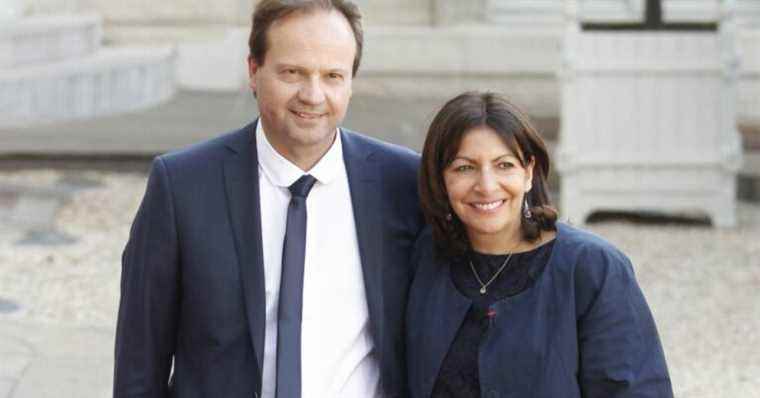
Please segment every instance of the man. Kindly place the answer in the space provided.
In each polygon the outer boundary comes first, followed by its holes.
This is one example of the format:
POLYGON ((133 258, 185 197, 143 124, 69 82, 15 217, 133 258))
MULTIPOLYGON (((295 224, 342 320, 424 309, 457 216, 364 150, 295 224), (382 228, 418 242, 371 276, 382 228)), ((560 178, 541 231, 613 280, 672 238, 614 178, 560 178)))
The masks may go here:
POLYGON ((124 254, 116 343, 114 397, 352 397, 397 397, 406 395, 403 330, 405 304, 411 276, 409 257, 422 223, 417 204, 416 182, 417 154, 337 127, 347 111, 352 81, 361 59, 362 37, 359 10, 346 0, 262 0, 254 11, 249 60, 250 84, 258 103, 261 117, 243 129, 154 160, 143 202, 136 216, 124 254))

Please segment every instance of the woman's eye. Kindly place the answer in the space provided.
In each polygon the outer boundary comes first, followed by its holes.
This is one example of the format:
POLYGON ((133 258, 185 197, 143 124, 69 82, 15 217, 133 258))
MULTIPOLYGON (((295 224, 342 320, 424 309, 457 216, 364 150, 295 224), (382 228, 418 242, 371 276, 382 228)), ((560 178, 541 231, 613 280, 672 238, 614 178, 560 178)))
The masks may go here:
POLYGON ((461 166, 457 166, 455 169, 456 172, 465 172, 473 169, 474 168, 470 165, 459 165, 461 166))
POLYGON ((510 162, 500 162, 497 166, 501 169, 510 169, 514 167, 514 164, 510 162))

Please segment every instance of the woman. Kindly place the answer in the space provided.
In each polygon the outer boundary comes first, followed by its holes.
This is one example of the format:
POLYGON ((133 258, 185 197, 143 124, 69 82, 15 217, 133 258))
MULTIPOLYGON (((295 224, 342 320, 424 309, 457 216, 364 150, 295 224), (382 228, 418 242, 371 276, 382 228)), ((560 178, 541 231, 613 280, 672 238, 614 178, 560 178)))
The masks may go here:
POLYGON ((557 398, 672 397, 672 390, 662 349, 652 316, 636 282, 630 260, 611 244, 594 235, 557 221, 557 212, 550 207, 546 184, 550 163, 545 144, 525 115, 503 98, 489 93, 465 93, 449 101, 438 113, 430 126, 423 150, 420 189, 422 207, 432 231, 417 242, 416 258, 417 270, 410 294, 407 316, 407 352, 411 397, 538 397, 557 398))

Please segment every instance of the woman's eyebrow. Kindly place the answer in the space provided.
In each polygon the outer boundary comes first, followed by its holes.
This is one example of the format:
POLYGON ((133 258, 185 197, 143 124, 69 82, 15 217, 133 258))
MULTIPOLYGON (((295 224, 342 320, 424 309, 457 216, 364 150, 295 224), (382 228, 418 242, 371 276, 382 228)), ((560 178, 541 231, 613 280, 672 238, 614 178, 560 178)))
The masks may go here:
MULTIPOLYGON (((513 154, 511 153, 506 153, 501 155, 500 155, 492 159, 492 161, 497 161, 503 158, 513 158, 518 160, 520 159, 513 154)), ((476 160, 472 158, 462 155, 456 155, 452 161, 452 162, 458 160, 464 160, 472 163, 476 163, 476 160)))
POLYGON ((459 155, 457 156, 455 156, 452 160, 452 162, 458 160, 464 160, 470 162, 475 162, 474 160, 468 157, 459 155))
POLYGON ((500 160, 504 158, 512 158, 518 160, 519 160, 519 158, 513 154, 509 153, 505 154, 504 154, 493 159, 493 161, 496 161, 500 160))

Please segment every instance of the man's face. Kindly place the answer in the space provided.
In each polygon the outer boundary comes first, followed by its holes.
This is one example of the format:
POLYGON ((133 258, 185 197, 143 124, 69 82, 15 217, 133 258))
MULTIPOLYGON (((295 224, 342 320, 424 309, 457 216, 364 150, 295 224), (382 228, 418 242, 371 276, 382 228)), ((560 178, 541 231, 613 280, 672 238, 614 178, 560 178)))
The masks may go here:
POLYGON ((356 48, 353 32, 347 20, 340 12, 319 10, 312 12, 296 12, 274 22, 268 30, 268 48, 263 65, 259 65, 251 58, 249 62, 250 86, 256 94, 260 115, 267 138, 277 151, 303 169, 308 169, 328 150, 333 141, 337 126, 344 118, 351 95, 352 69, 356 48))

